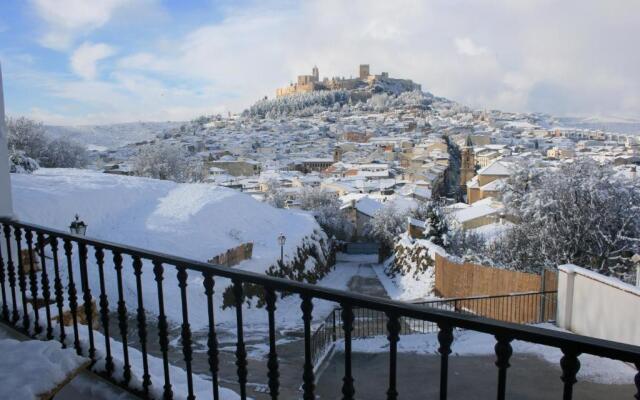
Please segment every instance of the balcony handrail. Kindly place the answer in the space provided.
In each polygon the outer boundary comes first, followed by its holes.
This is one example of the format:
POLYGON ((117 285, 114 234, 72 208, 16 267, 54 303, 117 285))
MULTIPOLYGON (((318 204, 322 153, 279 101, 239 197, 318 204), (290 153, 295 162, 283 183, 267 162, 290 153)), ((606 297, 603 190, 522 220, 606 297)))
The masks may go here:
POLYGON ((508 338, 609 358, 631 363, 640 363, 640 346, 585 336, 577 334, 506 322, 451 311, 435 309, 413 304, 299 282, 237 269, 233 269, 155 251, 146 250, 133 246, 80 236, 35 224, 22 222, 12 218, 0 218, 0 223, 5 223, 22 228, 52 235, 62 239, 66 239, 82 244, 96 246, 113 251, 146 259, 150 259, 200 272, 206 272, 229 279, 255 284, 278 291, 289 292, 357 307, 372 309, 394 315, 413 318, 508 338))

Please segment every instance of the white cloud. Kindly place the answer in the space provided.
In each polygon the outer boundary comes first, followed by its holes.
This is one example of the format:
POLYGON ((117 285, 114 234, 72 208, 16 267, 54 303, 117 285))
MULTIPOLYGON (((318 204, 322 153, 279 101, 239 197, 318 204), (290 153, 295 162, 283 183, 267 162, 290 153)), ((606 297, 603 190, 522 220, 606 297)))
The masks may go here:
POLYGON ((98 43, 94 44, 89 42, 85 42, 72 53, 70 60, 71 68, 80 77, 87 80, 95 79, 97 75, 97 64, 99 61, 114 55, 116 51, 113 47, 103 43, 98 43))
MULTIPOLYGON (((640 115, 640 52, 634 52, 640 32, 637 16, 640 12, 640 3, 621 0, 568 0, 560 3, 549 0, 472 0, 460 2, 427 2, 419 0, 398 0, 394 2, 324 0, 320 2, 298 2, 279 5, 274 2, 253 2, 240 8, 230 3, 223 16, 217 15, 208 22, 203 16, 189 31, 184 23, 177 30, 172 23, 165 23, 150 37, 122 37, 121 42, 112 42, 124 56, 114 63, 99 64, 109 72, 101 82, 92 82, 98 75, 94 66, 101 58, 92 57, 72 69, 85 79, 53 85, 50 94, 100 109, 100 113, 84 113, 88 123, 94 118, 104 121, 112 115, 114 121, 131 116, 136 120, 162 118, 162 111, 192 117, 203 111, 226 107, 237 112, 264 95, 274 96, 275 88, 294 80, 297 74, 308 73, 314 64, 318 64, 322 76, 356 76, 358 63, 370 63, 373 72, 388 71, 392 76, 410 78, 422 84, 424 89, 478 108, 499 108, 511 111, 541 111, 559 114, 640 115), (98 90, 99 95, 88 95, 89 90, 98 90)), ((98 9, 62 17, 64 23, 51 16, 46 19, 49 35, 70 35, 72 42, 98 26, 121 23, 122 3, 115 0, 104 0, 105 5, 89 3, 98 9)), ((82 119, 82 111, 69 111, 69 118, 82 119)), ((32 0, 37 3, 58 4, 72 1, 32 0)))
POLYGON ((109 21, 113 13, 119 8, 127 5, 127 0, 101 0, 97 1, 75 0, 32 0, 32 4, 37 14, 47 25, 45 33, 40 37, 39 42, 46 47, 58 50, 68 49, 72 44, 76 34, 85 33, 101 27, 109 21))
POLYGON ((469 56, 477 56, 485 54, 489 51, 484 47, 479 46, 473 42, 471 38, 465 37, 461 38, 456 38, 454 41, 458 54, 469 56))

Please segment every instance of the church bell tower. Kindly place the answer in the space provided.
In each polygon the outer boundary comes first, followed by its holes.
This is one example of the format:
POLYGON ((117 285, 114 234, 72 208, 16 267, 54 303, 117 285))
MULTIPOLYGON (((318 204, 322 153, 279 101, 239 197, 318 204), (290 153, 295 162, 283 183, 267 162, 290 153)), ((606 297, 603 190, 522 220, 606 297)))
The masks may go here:
POLYGON ((473 144, 469 135, 468 135, 464 146, 461 153, 460 183, 463 190, 466 190, 466 183, 474 177, 476 173, 475 168, 476 165, 475 154, 473 150, 473 144))

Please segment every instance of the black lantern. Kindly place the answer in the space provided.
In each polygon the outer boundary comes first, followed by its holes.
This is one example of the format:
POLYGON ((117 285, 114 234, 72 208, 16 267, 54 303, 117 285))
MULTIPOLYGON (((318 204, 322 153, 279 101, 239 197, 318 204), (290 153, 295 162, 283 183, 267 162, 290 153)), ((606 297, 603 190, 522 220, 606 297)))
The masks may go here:
POLYGON ((72 221, 69 227, 70 233, 75 235, 84 236, 86 233, 87 226, 84 221, 81 221, 78 214, 75 215, 75 220, 72 221))

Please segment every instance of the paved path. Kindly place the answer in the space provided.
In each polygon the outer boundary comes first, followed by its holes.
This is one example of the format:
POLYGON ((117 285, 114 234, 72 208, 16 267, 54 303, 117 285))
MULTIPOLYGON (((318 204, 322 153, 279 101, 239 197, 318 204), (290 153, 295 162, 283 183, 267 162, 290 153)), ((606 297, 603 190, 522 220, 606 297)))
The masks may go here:
MULTIPOLYGON (((561 369, 533 356, 513 355, 507 375, 507 398, 522 400, 545 399, 556 399, 562 397, 561 369)), ((461 356, 449 358, 449 400, 494 399, 496 395, 497 381, 497 369, 494 364, 496 358, 487 356, 461 356)), ((435 399, 439 397, 440 358, 436 356, 407 353, 398 353, 398 390, 400 399, 412 400, 435 399)), ((388 355, 383 353, 353 353, 352 360, 356 395, 356 399, 385 399, 388 386, 388 355)), ((318 378, 316 393, 319 399, 335 399, 341 397, 341 384, 344 372, 343 353, 335 353, 318 378)), ((610 385, 580 382, 574 388, 574 398, 583 400, 620 399, 632 399, 636 391, 633 385, 610 385)))
POLYGON ((372 264, 364 263, 358 265, 358 271, 356 275, 352 277, 348 284, 349 290, 355 292, 372 296, 384 298, 389 298, 386 291, 377 276, 371 265, 372 264))

